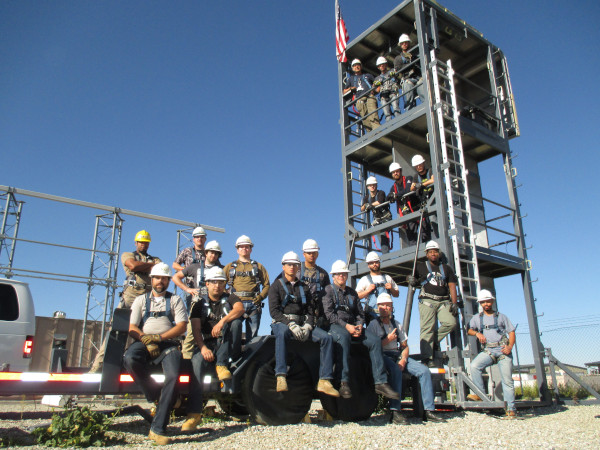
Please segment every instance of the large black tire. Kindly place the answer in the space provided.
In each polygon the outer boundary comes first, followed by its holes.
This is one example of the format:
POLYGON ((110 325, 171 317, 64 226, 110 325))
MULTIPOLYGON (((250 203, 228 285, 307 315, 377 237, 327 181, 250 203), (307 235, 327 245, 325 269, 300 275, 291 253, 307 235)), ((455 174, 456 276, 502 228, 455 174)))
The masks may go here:
POLYGON ((424 415, 424 405, 422 399, 421 387, 418 378, 414 376, 411 376, 411 384, 413 408, 413 415, 417 418, 422 419, 424 415))
POLYGON ((218 402, 220 407, 227 415, 232 416, 245 416, 249 414, 248 410, 241 398, 233 396, 224 396, 220 398, 219 397, 218 402))
MULTIPOLYGON (((349 384, 352 394, 350 399, 337 398, 321 394, 319 396, 322 406, 334 419, 352 422, 366 420, 370 417, 377 407, 378 397, 374 390, 370 359, 366 351, 353 352, 350 362, 350 379, 349 384)), ((339 388, 339 382, 335 386, 339 388)))
POLYGON ((287 376, 288 392, 276 392, 275 361, 274 357, 266 362, 258 360, 252 362, 247 370, 242 387, 242 395, 243 401, 253 419, 258 423, 269 425, 282 425, 299 423, 309 411, 314 391, 314 384, 309 369, 304 360, 292 352, 288 352, 287 357, 288 372, 287 376))

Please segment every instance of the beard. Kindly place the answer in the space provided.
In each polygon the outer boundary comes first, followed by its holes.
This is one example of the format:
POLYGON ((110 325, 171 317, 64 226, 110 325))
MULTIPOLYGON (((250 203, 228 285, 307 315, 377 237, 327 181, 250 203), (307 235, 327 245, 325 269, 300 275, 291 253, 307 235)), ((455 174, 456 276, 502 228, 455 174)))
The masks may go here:
POLYGON ((163 294, 166 290, 167 289, 163 286, 157 286, 152 289, 158 294, 163 294))

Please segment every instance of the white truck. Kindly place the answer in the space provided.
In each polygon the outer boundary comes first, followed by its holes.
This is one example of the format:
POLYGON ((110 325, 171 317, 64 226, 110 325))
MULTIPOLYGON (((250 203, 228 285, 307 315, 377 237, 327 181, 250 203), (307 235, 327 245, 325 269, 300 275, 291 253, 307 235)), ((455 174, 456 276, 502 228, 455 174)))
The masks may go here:
POLYGON ((35 311, 32 297, 27 283, 8 279, 0 278, 0 371, 25 372, 29 370, 31 360, 35 330, 35 311))

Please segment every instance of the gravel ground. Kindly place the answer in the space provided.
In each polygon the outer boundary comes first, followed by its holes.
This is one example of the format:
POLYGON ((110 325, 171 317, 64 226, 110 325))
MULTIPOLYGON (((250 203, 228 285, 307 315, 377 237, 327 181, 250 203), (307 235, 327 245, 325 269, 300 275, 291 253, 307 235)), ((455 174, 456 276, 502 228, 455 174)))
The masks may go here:
MULTIPOLYGON (((415 423, 399 426, 387 424, 387 414, 375 415, 367 421, 356 423, 319 420, 320 402, 314 401, 310 413, 311 423, 273 427, 252 424, 246 421, 222 420, 204 424, 196 433, 177 435, 184 418, 171 424, 169 431, 174 439, 172 448, 196 448, 199 444, 213 448, 334 448, 430 448, 466 447, 598 449, 600 440, 600 405, 537 408, 521 411, 518 420, 506 420, 501 417, 479 412, 446 412, 447 423, 415 423)), ((39 400, 2 400, 0 404, 0 443, 9 447, 24 446, 39 449, 30 433, 32 428, 50 422, 53 408, 40 404, 39 400)), ((146 449, 150 442, 146 438, 150 425, 138 415, 116 417, 110 431, 117 443, 110 448, 135 448, 146 449)), ((97 410, 110 412, 115 409, 116 401, 110 400, 94 401, 80 400, 79 405, 86 405, 97 410)), ((128 399, 124 405, 133 404, 138 400, 128 399)), ((139 403, 142 407, 149 408, 148 403, 139 403)))

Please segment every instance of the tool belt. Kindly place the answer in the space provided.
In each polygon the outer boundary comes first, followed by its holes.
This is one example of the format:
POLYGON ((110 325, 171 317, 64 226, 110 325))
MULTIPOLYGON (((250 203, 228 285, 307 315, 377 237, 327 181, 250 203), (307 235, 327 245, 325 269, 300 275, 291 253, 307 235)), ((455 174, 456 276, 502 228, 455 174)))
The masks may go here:
POLYGON ((426 298, 437 301, 447 301, 451 300, 449 295, 445 295, 441 296, 430 294, 421 289, 421 291, 419 295, 419 299, 426 298))
POLYGON ((247 297, 245 298, 250 298, 254 299, 256 296, 256 292, 252 291, 235 291, 234 294, 240 298, 247 297))
POLYGON ((150 287, 150 285, 145 283, 138 283, 134 281, 136 280, 126 280, 123 286, 126 288, 130 286, 135 288, 142 289, 146 289, 150 287))

